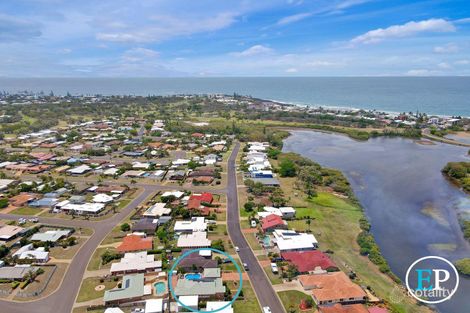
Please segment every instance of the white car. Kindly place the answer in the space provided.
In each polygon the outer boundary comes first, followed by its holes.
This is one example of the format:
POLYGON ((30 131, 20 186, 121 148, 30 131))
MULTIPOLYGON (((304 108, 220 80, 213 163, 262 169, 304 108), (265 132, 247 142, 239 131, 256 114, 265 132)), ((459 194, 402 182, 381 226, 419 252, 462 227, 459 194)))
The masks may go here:
POLYGON ((276 273, 274 274, 278 273, 278 268, 276 263, 271 263, 270 266, 271 264, 271 269, 273 273, 276 273))
POLYGON ((238 246, 235 246, 235 251, 237 252, 241 251, 240 250, 238 246))
POLYGON ((263 307, 263 313, 271 313, 271 310, 269 306, 265 306, 267 307, 263 307))
POLYGON ((251 220, 251 228, 256 228, 257 224, 255 220, 251 220))

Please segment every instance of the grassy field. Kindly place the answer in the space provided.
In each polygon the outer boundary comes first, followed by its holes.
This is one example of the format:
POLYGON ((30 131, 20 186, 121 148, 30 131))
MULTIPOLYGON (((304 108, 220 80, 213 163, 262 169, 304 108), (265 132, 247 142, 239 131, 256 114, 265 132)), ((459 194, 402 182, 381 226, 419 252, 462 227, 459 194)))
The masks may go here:
POLYGON ((282 282, 282 280, 279 275, 274 274, 271 270, 271 266, 267 266, 263 268, 267 275, 272 285, 281 284, 282 282))
MULTIPOLYGON (((370 286, 377 296, 385 300, 390 303, 390 297, 396 290, 396 285, 390 278, 379 271, 378 267, 371 263, 368 258, 360 255, 356 239, 360 231, 358 220, 363 216, 362 209, 346 200, 326 192, 318 192, 318 196, 308 201, 305 196, 297 198, 303 202, 304 211, 311 211, 315 219, 312 220, 310 228, 317 239, 322 250, 329 249, 333 251, 332 258, 341 269, 346 273, 353 269, 356 273, 358 277, 357 283, 361 285, 370 286)), ((429 309, 423 306, 418 306, 414 300, 405 296, 403 302, 392 305, 395 312, 430 312, 429 309)), ((308 227, 304 221, 290 221, 289 226, 298 230, 308 227)))
POLYGON ((88 265, 87 270, 91 271, 96 270, 98 270, 104 268, 110 268, 112 262, 104 265, 101 264, 101 256, 106 250, 110 250, 112 252, 116 252, 116 249, 108 247, 104 247, 100 248, 97 248, 94 253, 88 265))
POLYGON ((100 298, 104 296, 104 291, 111 289, 117 286, 117 282, 105 280, 102 284, 99 277, 90 277, 83 280, 81 286, 77 299, 77 302, 83 302, 100 298), (105 289, 98 291, 95 290, 95 287, 99 285, 104 285, 105 289))
POLYGON ((39 208, 24 207, 20 207, 22 208, 18 208, 10 212, 11 214, 24 215, 30 215, 32 216, 40 213, 44 210, 39 208))
POLYGON ((291 291, 284 291, 278 292, 278 294, 283 304, 286 311, 287 312, 296 312, 311 313, 315 312, 315 308, 313 308, 309 310, 301 311, 299 307, 299 305, 303 299, 307 299, 311 297, 299 291, 293 290, 289 290, 291 291))
POLYGON ((86 239, 82 238, 78 238, 76 244, 70 247, 65 248, 65 249, 60 246, 55 246, 57 247, 50 248, 50 256, 55 258, 58 259, 72 259, 83 244, 84 243, 86 239))
POLYGON ((242 291, 243 289, 244 299, 242 300, 236 300, 233 305, 234 311, 238 312, 261 313, 261 309, 256 296, 249 281, 243 281, 243 286, 242 291))
POLYGON ((257 239, 256 238, 254 233, 246 233, 248 234, 244 234, 247 241, 250 246, 253 250, 261 250, 262 248, 257 239))

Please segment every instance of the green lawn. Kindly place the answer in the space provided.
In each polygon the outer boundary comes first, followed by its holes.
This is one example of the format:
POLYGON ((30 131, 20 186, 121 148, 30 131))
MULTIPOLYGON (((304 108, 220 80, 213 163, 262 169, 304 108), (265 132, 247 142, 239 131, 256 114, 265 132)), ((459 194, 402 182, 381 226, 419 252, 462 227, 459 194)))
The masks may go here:
POLYGON ((262 248, 257 239, 256 238, 254 233, 248 233, 244 234, 247 241, 250 246, 253 250, 261 250, 262 248))
POLYGON ((315 219, 320 217, 320 215, 317 209, 310 207, 298 207, 300 208, 295 208, 296 212, 296 215, 294 215, 298 218, 305 218, 310 217, 311 219, 315 219))
POLYGON ((302 292, 294 290, 289 290, 291 291, 284 291, 278 292, 278 294, 283 304, 286 311, 286 312, 307 313, 311 313, 315 312, 315 308, 309 309, 311 310, 302 311, 300 310, 299 305, 301 303, 302 299, 311 299, 311 297, 307 295, 302 292))
POLYGON ((12 211, 11 210, 11 214, 24 215, 30 215, 32 216, 37 214, 43 211, 43 209, 38 208, 24 207, 20 207, 22 208, 18 208, 12 211))
MULTIPOLYGON (((360 255, 358 246, 356 240, 357 236, 361 230, 359 226, 359 219, 364 216, 361 208, 352 204, 347 200, 335 196, 335 195, 324 192, 319 192, 317 197, 307 200, 304 198, 305 207, 313 209, 317 211, 317 218, 311 221, 311 231, 316 237, 322 250, 330 249, 335 253, 331 255, 333 260, 343 271, 347 272, 350 267, 356 272, 358 278, 356 282, 361 285, 370 286, 377 296, 390 302, 391 292, 396 285, 390 278, 379 271, 378 267, 371 263, 368 258, 360 255), (342 265, 347 263, 347 267, 342 265)), ((396 312, 431 312, 424 306, 418 306, 411 298, 403 296, 405 300, 397 304, 391 303, 396 312)), ((301 226, 306 227, 305 221, 291 221, 288 226, 300 230, 301 226)))
POLYGON ((271 271, 271 266, 268 266, 263 268, 267 275, 272 285, 281 284, 282 282, 282 280, 279 275, 275 274, 271 271))
POLYGON ((235 312, 261 313, 261 309, 256 296, 249 281, 243 281, 243 287, 242 287, 244 298, 243 300, 240 299, 235 301, 233 305, 234 311, 235 312))
POLYGON ((99 277, 90 277, 83 280, 81 286, 77 299, 77 302, 83 302, 100 298, 103 298, 105 290, 108 290, 116 287, 118 282, 106 280, 101 284, 99 277), (106 289, 99 291, 95 291, 95 287, 99 285, 104 285, 106 289))
POLYGON ((112 252, 116 252, 116 249, 115 249, 111 247, 104 247, 100 248, 97 248, 94 253, 88 265, 87 270, 91 271, 96 270, 98 270, 102 268, 108 268, 110 267, 112 262, 104 265, 101 264, 101 256, 106 250, 110 250, 112 252))

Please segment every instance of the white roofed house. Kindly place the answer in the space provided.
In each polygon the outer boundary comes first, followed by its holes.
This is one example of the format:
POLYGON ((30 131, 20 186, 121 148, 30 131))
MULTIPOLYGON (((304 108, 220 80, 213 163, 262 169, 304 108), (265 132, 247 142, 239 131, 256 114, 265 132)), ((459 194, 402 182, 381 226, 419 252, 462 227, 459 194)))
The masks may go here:
POLYGON ((114 199, 113 197, 106 194, 96 194, 95 196, 94 194, 92 201, 96 203, 109 203, 113 201, 114 199))
POLYGON ((304 233, 298 233, 293 230, 289 230, 277 229, 273 231, 274 239, 273 241, 277 246, 281 252, 292 251, 298 251, 313 250, 318 247, 318 242, 314 236, 315 235, 304 233))
POLYGON ((207 222, 206 222, 204 217, 194 217, 190 219, 192 220, 182 221, 176 221, 174 228, 175 233, 191 233, 201 231, 206 231, 207 227, 207 222))
POLYGON ((144 217, 158 217, 164 215, 169 215, 171 212, 171 208, 167 208, 166 205, 166 203, 155 203, 155 204, 148 208, 143 214, 144 217))
POLYGON ((45 247, 40 247, 36 249, 34 249, 33 244, 28 244, 18 249, 12 256, 18 260, 35 263, 39 263, 44 264, 48 262, 49 260, 49 252, 45 251, 45 247))
POLYGON ((12 184, 16 181, 15 180, 9 179, 0 179, 0 191, 2 191, 6 189, 12 184))
POLYGON ((295 217, 296 211, 293 207, 278 207, 280 208, 266 206, 262 209, 265 211, 260 211, 257 213, 258 217, 263 218, 264 218, 272 214, 278 215, 279 216, 285 219, 290 219, 295 217))
POLYGON ((81 175, 86 173, 92 169, 91 167, 85 164, 81 165, 80 165, 71 169, 67 170, 68 173, 72 175, 81 175))
POLYGON ((163 198, 172 196, 176 198, 176 199, 180 199, 184 194, 184 192, 178 191, 165 191, 161 196, 162 198, 163 196, 163 198))
POLYGON ((133 273, 144 273, 157 272, 161 271, 162 267, 162 260, 155 260, 155 255, 148 255, 146 251, 142 252, 132 253, 125 253, 124 257, 117 263, 111 264, 111 269, 110 271, 111 275, 121 275, 133 273))
POLYGON ((211 241, 207 237, 207 232, 203 231, 195 231, 195 232, 188 234, 189 233, 180 234, 178 238, 177 245, 177 247, 182 248, 199 248, 208 247, 211 245, 211 241))
POLYGON ((89 203, 77 204, 69 203, 62 206, 61 210, 65 212, 78 214, 83 215, 90 214, 92 215, 97 214, 104 210, 105 206, 105 204, 101 203, 89 203))

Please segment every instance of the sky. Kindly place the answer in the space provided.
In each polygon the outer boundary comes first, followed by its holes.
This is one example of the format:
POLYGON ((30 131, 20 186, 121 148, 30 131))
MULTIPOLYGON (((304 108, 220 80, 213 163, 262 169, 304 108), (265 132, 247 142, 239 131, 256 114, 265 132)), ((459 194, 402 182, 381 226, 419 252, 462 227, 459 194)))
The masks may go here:
POLYGON ((99 77, 252 76, 433 76, 470 75, 470 0, 255 0, 137 0, 82 0, 78 1, 56 0, 0 0, 0 77, 99 77))

